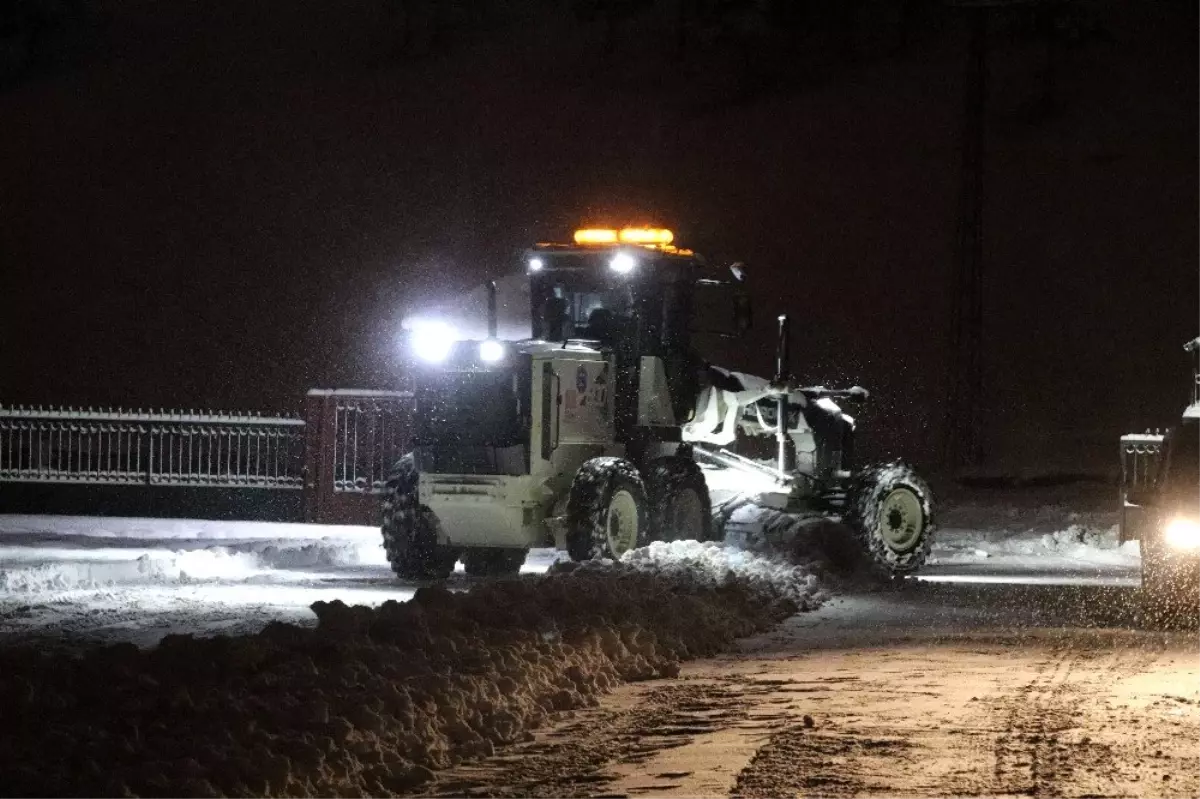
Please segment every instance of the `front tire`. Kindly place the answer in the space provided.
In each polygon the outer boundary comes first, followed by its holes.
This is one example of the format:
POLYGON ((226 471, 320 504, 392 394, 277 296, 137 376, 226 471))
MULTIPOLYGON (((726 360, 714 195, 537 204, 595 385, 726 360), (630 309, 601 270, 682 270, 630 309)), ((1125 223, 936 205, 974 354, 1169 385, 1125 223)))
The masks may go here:
POLYGON ((874 564, 895 576, 914 573, 925 561, 931 549, 934 527, 931 492, 923 480, 906 464, 898 462, 867 468, 853 478, 848 497, 848 507, 844 520, 874 564))
POLYGON ((590 459, 581 466, 572 483, 567 506, 567 550, 571 558, 576 561, 606 558, 617 560, 628 551, 646 544, 647 539, 648 505, 645 485, 632 462, 615 456, 590 459))
POLYGON ((658 459, 652 462, 647 470, 645 482, 650 505, 649 516, 651 539, 661 541, 693 540, 702 542, 712 540, 712 508, 707 483, 700 467, 689 458, 673 456, 658 459))
POLYGON ((452 573, 457 559, 457 551, 437 543, 439 523, 432 510, 419 502, 418 486, 419 476, 412 453, 401 458, 386 485, 382 509, 382 537, 388 560, 395 574, 402 579, 444 579, 452 573))

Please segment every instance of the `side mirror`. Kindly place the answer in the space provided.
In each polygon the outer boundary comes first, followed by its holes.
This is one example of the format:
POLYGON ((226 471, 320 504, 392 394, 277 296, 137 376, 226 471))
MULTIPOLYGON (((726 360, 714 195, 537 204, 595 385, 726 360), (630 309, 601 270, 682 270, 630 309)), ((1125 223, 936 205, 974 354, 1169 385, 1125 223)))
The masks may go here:
POLYGON ((752 313, 752 307, 750 298, 747 294, 738 293, 734 298, 734 323, 735 331, 738 336, 744 335, 751 329, 753 320, 752 313))

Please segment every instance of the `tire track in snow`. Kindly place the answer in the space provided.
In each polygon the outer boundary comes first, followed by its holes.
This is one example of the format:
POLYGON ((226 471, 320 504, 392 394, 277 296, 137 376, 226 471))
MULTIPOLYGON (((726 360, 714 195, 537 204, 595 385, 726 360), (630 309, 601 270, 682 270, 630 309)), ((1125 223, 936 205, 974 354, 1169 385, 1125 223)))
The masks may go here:
POLYGON ((1037 664, 1033 678, 995 702, 994 713, 1002 718, 993 748, 994 764, 994 789, 998 792, 1050 797, 1062 796, 1064 789, 1077 789, 1080 780, 1097 779, 1104 780, 1115 776, 1115 756, 1111 744, 1093 741, 1079 731, 1097 726, 1093 718, 1103 702, 1101 696, 1109 675, 1117 676, 1140 673, 1153 661, 1155 654, 1121 645, 1101 653, 1079 649, 1078 642, 1052 647, 1048 657, 1037 664))
MULTIPOLYGON (((426 787, 422 793, 427 796, 556 797, 606 796, 621 776, 615 770, 624 765, 638 769, 663 750, 690 744, 695 737, 744 723, 757 693, 767 692, 738 681, 689 681, 652 688, 632 707, 616 710, 588 709, 572 714, 570 721, 483 762, 440 773, 435 787, 426 787)), ((646 790, 671 788, 674 774, 645 774, 646 790)))

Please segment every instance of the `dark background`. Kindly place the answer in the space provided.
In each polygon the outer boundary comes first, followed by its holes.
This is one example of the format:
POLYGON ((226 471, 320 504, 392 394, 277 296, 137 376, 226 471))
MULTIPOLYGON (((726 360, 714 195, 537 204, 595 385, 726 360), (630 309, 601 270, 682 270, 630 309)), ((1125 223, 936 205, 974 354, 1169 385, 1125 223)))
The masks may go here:
MULTIPOLYGON (((711 355, 718 364, 770 375, 775 313, 794 314, 796 371, 815 382, 864 384, 875 396, 858 414, 871 453, 903 452, 925 463, 934 459, 947 366, 966 35, 961 12, 933 2, 685 2, 681 29, 678 0, 647 2, 207 0, 22 0, 48 18, 28 40, 0 22, 0 220, 0 402, 296 410, 308 387, 389 387, 399 383, 396 337, 404 310, 519 269, 519 250, 534 241, 568 236, 577 222, 657 221, 712 259, 748 263, 759 323, 750 341, 711 355)), ((1200 331, 1200 280, 1197 273, 1197 3, 1193 2, 1080 2, 1062 3, 1053 21, 1056 81, 1047 103, 1045 18, 1034 4, 996 13, 992 25, 984 214, 986 459, 994 470, 1072 469, 1108 464, 1121 431, 1169 423, 1187 397, 1188 363, 1179 345, 1200 331)))

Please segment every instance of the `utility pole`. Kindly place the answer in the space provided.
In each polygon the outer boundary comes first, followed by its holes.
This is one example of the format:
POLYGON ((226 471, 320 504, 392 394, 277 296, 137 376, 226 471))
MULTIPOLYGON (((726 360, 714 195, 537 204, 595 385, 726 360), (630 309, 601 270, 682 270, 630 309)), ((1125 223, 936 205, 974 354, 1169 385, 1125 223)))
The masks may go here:
POLYGON ((997 0, 960 0, 954 4, 965 8, 968 17, 969 37, 964 86, 964 106, 961 139, 961 170, 954 254, 955 271, 951 338, 952 348, 946 427, 947 462, 954 469, 977 466, 982 462, 981 432, 983 421, 981 402, 983 391, 982 349, 983 263, 983 206, 985 115, 987 92, 987 44, 990 7, 997 0))

